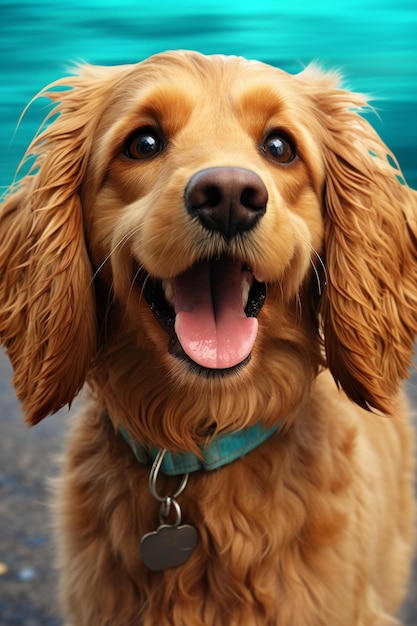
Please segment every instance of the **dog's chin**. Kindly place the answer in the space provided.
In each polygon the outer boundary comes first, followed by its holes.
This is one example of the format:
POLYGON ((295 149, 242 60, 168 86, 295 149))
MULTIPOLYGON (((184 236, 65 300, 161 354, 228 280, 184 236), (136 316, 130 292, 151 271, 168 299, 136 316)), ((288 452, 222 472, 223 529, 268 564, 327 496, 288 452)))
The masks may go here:
POLYGON ((210 380, 227 378, 242 371, 251 360, 251 348, 256 332, 250 318, 257 318, 266 299, 266 284, 256 279, 248 265, 244 263, 225 258, 217 258, 210 261, 201 262, 179 276, 168 281, 153 278, 136 264, 135 279, 154 317, 160 326, 167 334, 167 352, 178 360, 191 373, 202 379, 210 380), (177 316, 181 307, 185 308, 185 317, 191 318, 187 323, 195 330, 195 326, 204 334, 208 332, 205 325, 214 327, 214 332, 220 338, 219 343, 223 345, 223 354, 213 361, 201 356, 201 352, 207 352, 206 344, 213 343, 210 337, 205 337, 199 342, 195 342, 187 337, 187 332, 182 329, 177 316), (204 345, 203 350, 189 347, 198 344, 204 345), (217 318, 227 318, 227 323, 220 324, 217 318), (199 298, 205 302, 204 307, 195 302, 199 298), (203 291, 207 280, 208 294, 203 291), (195 305, 196 311, 190 312, 190 308, 195 305), (195 296, 199 290, 201 296, 195 296), (205 280, 197 280, 203 276, 205 280), (210 312, 201 311, 204 308, 210 312), (217 325, 222 328, 217 331, 217 325), (240 345, 241 338, 244 345, 240 345))

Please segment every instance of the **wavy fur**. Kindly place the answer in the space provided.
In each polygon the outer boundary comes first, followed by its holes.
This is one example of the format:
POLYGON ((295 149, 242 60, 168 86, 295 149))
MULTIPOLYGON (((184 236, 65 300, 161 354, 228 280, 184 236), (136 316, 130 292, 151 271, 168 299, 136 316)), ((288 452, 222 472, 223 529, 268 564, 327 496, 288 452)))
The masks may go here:
MULTIPOLYGON (((111 68, 81 66, 75 76, 61 80, 40 92, 56 104, 27 152, 35 158, 32 169, 5 198, 0 211, 0 336, 14 366, 14 385, 31 425, 73 400, 85 381, 89 384, 84 407, 71 430, 56 490, 55 509, 64 610, 71 626, 381 626, 399 624, 394 615, 406 591, 414 540, 413 447, 407 407, 399 389, 411 363, 417 322, 417 205, 415 192, 406 185, 393 156, 358 111, 367 105, 362 97, 339 88, 339 78, 311 66, 297 76, 238 58, 180 52, 158 55, 136 65, 111 68), (269 288, 250 361, 232 375, 206 378, 168 352, 168 333, 157 323, 143 296, 146 280, 169 281, 199 261, 227 255, 242 262, 269 288), (140 466, 118 431, 121 426, 142 443, 176 451, 197 449, 213 434, 260 422, 280 425, 279 431, 256 451, 216 472, 192 474, 180 501, 184 521, 199 528, 199 547, 184 567, 154 573, 147 569, 139 557, 138 539, 158 524, 158 505, 147 491, 149 468, 140 466), (256 227, 226 242, 216 233, 206 231, 184 208, 184 189, 195 171, 224 166, 246 167, 262 179, 268 191, 267 211, 256 227), (137 128, 156 129, 163 135, 163 151, 138 161, 126 156, 126 141, 137 128), (267 156, 262 141, 276 128, 293 138, 298 157, 283 166, 267 156)), ((160 490, 171 491, 173 479, 160 477, 160 490)))

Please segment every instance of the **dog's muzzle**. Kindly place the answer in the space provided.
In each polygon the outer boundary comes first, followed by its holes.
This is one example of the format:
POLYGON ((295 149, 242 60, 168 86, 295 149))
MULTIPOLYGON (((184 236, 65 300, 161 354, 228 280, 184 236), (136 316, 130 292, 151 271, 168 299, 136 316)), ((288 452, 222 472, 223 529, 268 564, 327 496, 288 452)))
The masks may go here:
MULTIPOLYGON (((200 261, 178 276, 164 281, 155 280, 138 270, 137 275, 147 302, 158 321, 169 334, 169 350, 171 354, 187 362, 198 373, 208 376, 233 372, 249 360, 258 332, 258 315, 266 298, 266 285, 256 279, 248 264, 225 255, 213 259, 200 261)), ((249 170, 236 167, 216 167, 202 170, 193 175, 185 188, 184 199, 187 211, 207 231, 220 234, 227 243, 235 237, 253 229, 265 213, 268 199, 268 192, 263 182, 257 174, 249 170)))

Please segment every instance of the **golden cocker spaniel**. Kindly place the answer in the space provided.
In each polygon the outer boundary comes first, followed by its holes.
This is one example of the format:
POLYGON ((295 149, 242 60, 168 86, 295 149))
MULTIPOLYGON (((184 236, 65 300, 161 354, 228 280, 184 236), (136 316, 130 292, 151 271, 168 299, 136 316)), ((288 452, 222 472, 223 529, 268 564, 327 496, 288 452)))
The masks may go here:
POLYGON ((70 403, 86 381, 88 389, 85 405, 72 427, 54 496, 63 606, 70 626, 387 626, 399 623, 394 616, 407 588, 414 536, 412 433, 400 385, 411 364, 417 323, 417 196, 405 183, 394 157, 358 111, 367 104, 362 97, 339 88, 337 75, 310 66, 295 77, 261 63, 219 55, 208 57, 192 52, 169 52, 126 67, 81 66, 77 75, 57 81, 40 93, 56 103, 28 150, 32 166, 5 198, 0 212, 0 336, 14 367, 14 384, 30 425, 70 403))

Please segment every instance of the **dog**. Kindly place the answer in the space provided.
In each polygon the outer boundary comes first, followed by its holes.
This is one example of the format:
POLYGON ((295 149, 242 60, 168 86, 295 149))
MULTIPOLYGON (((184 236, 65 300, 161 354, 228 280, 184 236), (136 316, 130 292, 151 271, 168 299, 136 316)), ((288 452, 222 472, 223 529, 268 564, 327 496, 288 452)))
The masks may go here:
POLYGON ((243 58, 178 51, 158 54, 137 64, 114 67, 83 66, 39 93, 54 104, 28 150, 29 171, 13 185, 2 203, 0 218, 0 335, 14 369, 13 383, 30 426, 72 402, 84 385, 83 409, 72 420, 60 476, 55 483, 54 511, 63 611, 70 626, 385 626, 399 624, 397 612, 406 592, 414 545, 413 436, 401 382, 409 373, 417 324, 417 195, 407 185, 395 158, 361 114, 368 106, 364 97, 341 88, 339 75, 311 65, 296 75, 243 58))

